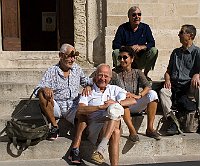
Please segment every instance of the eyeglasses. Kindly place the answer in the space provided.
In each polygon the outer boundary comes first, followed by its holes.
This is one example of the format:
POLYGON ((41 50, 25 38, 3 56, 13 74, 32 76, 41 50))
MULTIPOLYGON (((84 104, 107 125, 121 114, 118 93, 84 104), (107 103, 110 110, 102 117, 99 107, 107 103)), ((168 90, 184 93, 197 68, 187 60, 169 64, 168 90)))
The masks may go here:
POLYGON ((73 58, 71 57, 76 58, 78 55, 79 57, 79 52, 78 51, 74 52, 76 51, 71 51, 71 53, 70 54, 62 53, 64 56, 64 58, 68 58, 70 57, 73 58))
POLYGON ((122 57, 124 61, 125 60, 129 58, 126 56, 118 56, 118 60, 122 60, 122 57))
POLYGON ((136 17, 136 15, 139 16, 141 16, 141 13, 132 13, 132 17, 136 17))

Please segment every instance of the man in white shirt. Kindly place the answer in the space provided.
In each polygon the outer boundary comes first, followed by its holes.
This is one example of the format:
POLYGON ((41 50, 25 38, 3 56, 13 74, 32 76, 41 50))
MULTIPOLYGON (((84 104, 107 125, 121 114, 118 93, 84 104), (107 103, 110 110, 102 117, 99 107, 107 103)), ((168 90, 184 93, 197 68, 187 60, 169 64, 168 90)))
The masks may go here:
POLYGON ((126 107, 136 103, 135 99, 129 98, 126 99, 126 91, 118 86, 112 85, 109 84, 112 76, 112 72, 111 67, 105 64, 98 65, 94 79, 94 83, 91 94, 88 96, 80 96, 79 106, 77 111, 78 123, 76 135, 73 143, 69 158, 72 163, 80 163, 79 150, 80 143, 83 130, 84 130, 88 124, 88 128, 89 134, 88 139, 94 144, 96 144, 98 140, 102 141, 98 145, 97 149, 92 155, 92 161, 101 165, 104 161, 104 154, 106 150, 108 143, 109 145, 109 151, 110 161, 111 165, 118 165, 119 157, 119 151, 120 129, 120 119, 124 112, 124 110, 122 106, 126 107))

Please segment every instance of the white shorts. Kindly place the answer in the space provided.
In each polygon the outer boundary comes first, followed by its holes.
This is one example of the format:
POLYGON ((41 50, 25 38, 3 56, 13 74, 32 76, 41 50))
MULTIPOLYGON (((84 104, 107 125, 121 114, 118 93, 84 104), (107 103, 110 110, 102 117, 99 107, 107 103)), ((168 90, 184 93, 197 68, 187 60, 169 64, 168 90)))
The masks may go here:
POLYGON ((68 110, 64 112, 61 110, 57 102, 54 100, 54 116, 57 118, 62 118, 63 117, 64 118, 71 123, 74 124, 74 120, 76 115, 76 111, 72 110, 68 110))
POLYGON ((154 90, 150 90, 149 93, 148 93, 144 96, 142 98, 138 99, 136 104, 129 106, 131 113, 135 113, 140 112, 146 109, 148 104, 149 103, 155 100, 158 100, 158 96, 156 92, 154 90))

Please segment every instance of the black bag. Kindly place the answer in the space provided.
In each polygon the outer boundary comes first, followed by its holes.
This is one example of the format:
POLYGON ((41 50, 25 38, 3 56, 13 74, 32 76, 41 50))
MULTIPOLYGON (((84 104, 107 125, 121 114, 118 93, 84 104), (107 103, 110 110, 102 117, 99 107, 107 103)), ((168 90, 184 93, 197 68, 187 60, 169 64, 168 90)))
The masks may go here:
POLYGON ((41 108, 40 108, 38 100, 32 100, 33 92, 28 101, 22 107, 19 111, 13 115, 11 120, 7 121, 4 130, 0 133, 2 134, 5 130, 5 132, 10 140, 11 140, 13 144, 17 149, 19 154, 23 151, 28 148, 28 146, 37 144, 39 142, 47 137, 49 130, 49 126, 46 118, 41 112, 41 108), (32 103, 31 105, 31 101, 33 101, 32 103))
POLYGON ((199 112, 197 108, 196 102, 192 101, 187 95, 182 95, 177 101, 177 108, 178 112, 177 113, 177 117, 179 120, 180 125, 182 130, 187 133, 193 132, 197 132, 199 124, 199 112))

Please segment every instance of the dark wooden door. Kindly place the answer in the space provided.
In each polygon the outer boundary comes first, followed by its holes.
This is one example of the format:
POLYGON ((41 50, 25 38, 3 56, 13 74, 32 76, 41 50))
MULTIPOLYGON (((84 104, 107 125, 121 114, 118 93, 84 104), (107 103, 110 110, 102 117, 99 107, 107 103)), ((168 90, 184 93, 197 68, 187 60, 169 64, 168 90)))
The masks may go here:
POLYGON ((21 46, 20 31, 20 20, 19 5, 19 1, 17 0, 2 0, 2 30, 3 46, 3 50, 7 51, 8 50, 14 50, 18 51, 21 50, 21 46))

